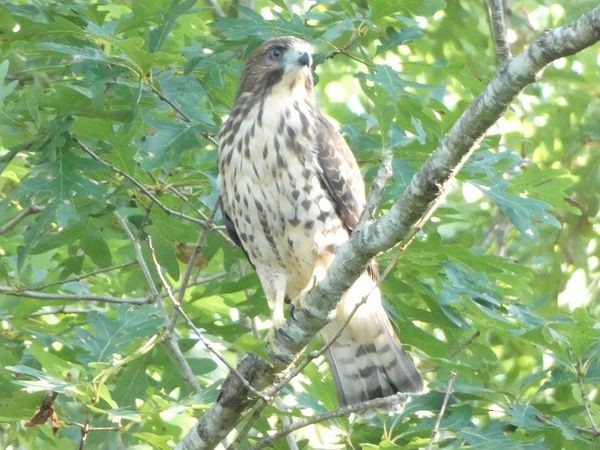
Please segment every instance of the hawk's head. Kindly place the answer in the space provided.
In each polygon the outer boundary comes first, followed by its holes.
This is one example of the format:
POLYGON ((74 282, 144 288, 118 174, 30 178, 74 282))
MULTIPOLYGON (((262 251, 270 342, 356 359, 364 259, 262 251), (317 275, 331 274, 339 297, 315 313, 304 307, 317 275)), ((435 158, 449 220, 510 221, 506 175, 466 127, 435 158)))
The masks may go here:
POLYGON ((245 92, 250 92, 265 95, 275 88, 292 89, 300 83, 312 90, 312 76, 311 72, 312 56, 312 48, 309 42, 290 36, 273 39, 265 42, 252 53, 243 70, 238 96, 245 92))

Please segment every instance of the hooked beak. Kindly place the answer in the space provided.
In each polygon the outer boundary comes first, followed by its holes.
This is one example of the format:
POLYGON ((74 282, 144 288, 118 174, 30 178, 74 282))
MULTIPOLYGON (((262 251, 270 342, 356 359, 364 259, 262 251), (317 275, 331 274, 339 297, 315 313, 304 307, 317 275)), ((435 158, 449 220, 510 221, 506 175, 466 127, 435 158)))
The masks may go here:
POLYGON ((305 52, 301 54, 297 60, 298 63, 304 66, 309 66, 309 68, 312 64, 312 60, 311 55, 307 52, 305 52))

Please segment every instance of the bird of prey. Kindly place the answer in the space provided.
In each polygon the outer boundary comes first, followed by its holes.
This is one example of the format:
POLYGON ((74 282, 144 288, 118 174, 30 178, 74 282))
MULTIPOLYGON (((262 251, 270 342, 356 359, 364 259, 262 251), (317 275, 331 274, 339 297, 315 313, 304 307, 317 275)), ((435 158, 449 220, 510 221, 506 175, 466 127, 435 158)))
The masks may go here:
MULTIPOLYGON (((365 188, 357 162, 341 134, 320 112, 315 102, 311 69, 313 49, 306 41, 292 37, 280 37, 266 42, 256 49, 245 64, 234 106, 219 135, 218 163, 220 200, 224 222, 233 241, 241 247, 254 267, 273 312, 273 321, 277 326, 284 321, 284 300, 300 301, 307 292, 324 277, 338 247, 348 240, 350 234, 357 225, 365 204, 365 188)), ((343 406, 402 392, 413 393, 422 391, 423 382, 411 359, 404 351, 385 312, 376 280, 376 266, 372 264, 342 297, 332 322, 319 333, 326 343, 334 338, 357 303, 367 298, 328 350, 328 359, 333 372, 339 401, 343 406)))

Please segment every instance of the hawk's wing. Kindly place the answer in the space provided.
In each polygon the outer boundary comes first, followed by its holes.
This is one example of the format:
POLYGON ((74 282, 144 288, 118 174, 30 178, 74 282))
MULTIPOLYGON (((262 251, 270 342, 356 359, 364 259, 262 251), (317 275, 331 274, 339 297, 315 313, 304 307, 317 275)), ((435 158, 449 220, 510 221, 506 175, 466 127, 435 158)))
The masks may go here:
POLYGON ((321 114, 317 114, 317 160, 321 179, 327 190, 335 206, 338 215, 347 229, 351 232, 357 225, 363 210, 365 202, 365 192, 364 183, 358 165, 354 156, 344 139, 336 128, 321 114))
POLYGON ((240 247, 246 256, 251 265, 254 267, 254 265, 250 259, 249 256, 240 239, 234 224, 232 220, 226 212, 223 206, 223 201, 221 196, 219 196, 219 204, 223 219, 223 221, 229 236, 234 243, 239 247, 240 247))

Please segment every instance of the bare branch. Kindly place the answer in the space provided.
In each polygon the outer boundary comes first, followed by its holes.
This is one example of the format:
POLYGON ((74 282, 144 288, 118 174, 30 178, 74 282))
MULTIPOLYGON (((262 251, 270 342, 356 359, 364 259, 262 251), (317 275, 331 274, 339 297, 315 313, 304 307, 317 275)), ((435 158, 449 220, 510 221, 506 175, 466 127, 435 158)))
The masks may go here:
POLYGON ((434 426, 431 432, 430 443, 429 441, 428 450, 433 450, 433 445, 436 440, 437 436, 439 432, 439 428, 449 400, 450 396, 452 393, 452 388, 457 376, 456 372, 451 372, 448 382, 445 395, 439 412, 434 426))
POLYGON ((596 424, 589 404, 589 397, 585 388, 584 382, 585 374, 585 370, 584 365, 580 359, 578 358, 576 369, 576 374, 578 381, 582 401, 587 418, 593 432, 600 434, 600 430, 596 424))
POLYGON ((393 159, 391 155, 386 155, 383 160, 379 168, 375 179, 372 184, 367 201, 359 222, 358 227, 363 227, 365 223, 373 219, 375 212, 378 208, 384 195, 386 183, 393 173, 392 164, 393 159))
POLYGON ((165 205, 147 188, 133 177, 102 158, 95 153, 86 145, 77 138, 73 137, 74 141, 79 145, 82 150, 102 165, 106 167, 110 170, 124 177, 136 186, 141 192, 147 196, 158 206, 165 212, 170 215, 195 223, 199 224, 203 227, 207 227, 207 224, 201 219, 184 214, 165 205))
POLYGON ((575 426, 575 429, 579 432, 585 434, 591 435, 593 437, 600 437, 600 429, 591 429, 583 427, 577 426, 575 426))
MULTIPOLYGON (((161 100, 169 105, 185 122, 190 123, 192 122, 191 118, 180 108, 160 91, 160 90, 150 83, 146 81, 146 84, 154 94, 158 96, 161 100)), ((208 133, 202 132, 202 136, 216 146, 218 146, 218 142, 213 136, 208 133)))
MULTIPOLYGON (((192 370, 178 345, 176 336, 172 333, 173 329, 169 329, 170 323, 165 330, 165 343, 170 353, 174 358, 182 376, 193 388, 197 394, 198 393, 202 392, 203 388, 198 382, 192 370)), ((161 267, 157 259, 155 249, 151 237, 148 236, 148 243, 154 265, 162 285, 170 298, 173 298, 173 293, 167 281, 162 273, 161 267)), ((168 315, 161 297, 157 297, 158 301, 161 305, 161 309, 164 311, 164 318, 168 320, 168 315)))
POLYGON ((0 227, 0 235, 4 234, 14 228, 20 222, 30 215, 38 213, 43 211, 44 209, 32 203, 31 205, 21 211, 12 219, 0 227))
MULTIPOLYGON (((192 331, 196 334, 199 339, 231 372, 237 376, 245 387, 252 393, 260 398, 266 399, 266 397, 254 388, 237 369, 222 356, 213 344, 208 340, 204 336, 200 330, 196 328, 192 321, 183 309, 181 305, 175 297, 165 280, 165 288, 169 297, 177 311, 181 314, 192 331)), ((162 298, 155 285, 147 265, 144 259, 139 241, 132 232, 125 219, 115 212, 115 216, 125 231, 132 243, 140 267, 161 315, 167 320, 168 317, 162 298)), ((175 339, 173 333, 168 333, 165 340, 175 339)), ((163 282, 164 278, 160 270, 158 270, 159 277, 163 282)), ((184 373, 188 373, 188 369, 184 369, 184 373)), ((176 355, 176 360, 181 360, 176 355)), ((193 373, 189 368, 189 373, 193 373)), ((159 265, 156 269, 160 269, 159 265)))
POLYGON ((148 297, 131 298, 125 297, 121 298, 103 295, 85 294, 70 294, 58 293, 54 294, 25 290, 14 289, 7 286, 0 286, 0 293, 12 296, 24 297, 41 300, 70 301, 94 301, 110 303, 135 304, 140 305, 148 303, 149 301, 148 297))
MULTIPOLYGON (((244 375, 260 389, 276 380, 297 357, 314 335, 327 323, 330 312, 334 310, 342 293, 348 289, 363 271, 368 261, 377 254, 390 248, 410 237, 428 220, 451 182, 473 152, 476 145, 488 130, 504 113, 510 104, 524 87, 535 80, 541 70, 553 60, 576 53, 600 40, 600 6, 590 12, 562 27, 547 31, 540 36, 522 53, 505 64, 486 88, 461 116, 433 154, 417 172, 402 195, 381 219, 355 231, 348 242, 339 248, 326 276, 306 297, 306 306, 299 307, 272 340, 268 348, 270 365, 256 356, 248 355, 238 365, 244 375)), ((214 448, 239 420, 240 416, 256 402, 249 399, 247 389, 234 385, 237 377, 230 374, 225 380, 220 398, 200 419, 194 428, 175 448, 182 450, 214 448)))
MULTIPOLYGON (((69 308, 63 305, 63 306, 56 308, 45 308, 27 315, 26 318, 32 318, 44 316, 49 315, 72 314, 85 314, 89 313, 92 309, 69 308)), ((9 320, 13 319, 13 315, 7 315, 5 316, 0 316, 0 319, 5 320, 9 320)))
POLYGON ((226 17, 225 13, 224 12, 218 3, 218 1, 216 0, 208 0, 208 1, 212 8, 216 16, 221 17, 226 17))
MULTIPOLYGON (((177 302, 183 310, 183 301, 187 288, 189 285, 191 274, 194 269, 196 259, 201 252, 206 242, 208 228, 212 225, 214 217, 218 208, 218 202, 215 202, 215 204, 208 219, 208 227, 206 228, 200 233, 196 243, 193 248, 180 285, 177 298, 177 302)), ((176 325, 178 316, 178 312, 176 312, 171 318, 167 327, 167 332, 172 332, 176 325)), ((171 298, 172 294, 169 295, 171 298)))
POLYGON ((61 285, 72 282, 77 282, 89 277, 108 272, 124 268, 129 267, 136 264, 135 261, 129 261, 129 262, 99 269, 98 270, 86 273, 62 280, 32 287, 28 290, 37 291, 46 289, 50 287, 61 285))
POLYGON ((376 399, 342 407, 335 411, 326 413, 303 420, 299 421, 288 427, 279 431, 250 448, 253 450, 259 450, 269 446, 276 440, 291 433, 292 432, 310 425, 328 420, 334 418, 354 413, 360 414, 372 410, 388 410, 390 409, 399 410, 404 407, 410 397, 407 394, 400 393, 390 396, 376 399))
POLYGON ((489 16, 491 28, 494 40, 497 65, 501 66, 507 62, 512 56, 506 38, 506 30, 504 12, 504 0, 486 0, 489 16))
MULTIPOLYGON (((579 433, 588 435, 594 438, 600 437, 600 429, 592 429, 580 426, 573 426, 579 433)), ((554 422, 546 416, 539 413, 535 415, 536 419, 550 426, 555 427, 556 423, 554 422)), ((501 412, 506 413, 505 410, 501 412)))
MULTIPOLYGON (((115 216, 131 241, 136 257, 139 266, 143 274, 154 301, 162 317, 168 322, 168 315, 164 303, 151 275, 149 268, 143 256, 140 242, 131 230, 125 219, 115 212, 115 216)), ((162 338, 169 353, 173 358, 180 371, 182 377, 193 388, 195 392, 201 392, 202 388, 196 379, 192 370, 180 349, 177 342, 177 337, 171 332, 163 334, 162 338)), ((153 260, 155 260, 155 254, 150 237, 148 242, 151 250, 153 260)), ((164 280, 160 271, 160 266, 158 266, 157 271, 162 283, 164 280)), ((164 284, 168 293, 168 285, 164 284)))

